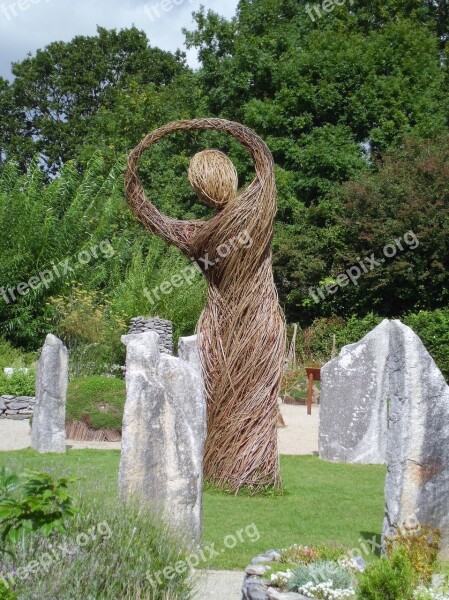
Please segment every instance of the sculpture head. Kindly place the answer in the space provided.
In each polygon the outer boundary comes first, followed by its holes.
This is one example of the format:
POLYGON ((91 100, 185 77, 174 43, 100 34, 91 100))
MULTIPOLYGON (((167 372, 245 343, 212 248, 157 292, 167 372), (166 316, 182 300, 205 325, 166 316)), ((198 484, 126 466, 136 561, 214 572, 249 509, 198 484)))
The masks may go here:
POLYGON ((228 202, 236 197, 238 186, 238 177, 237 172, 232 162, 223 152, 213 149, 208 149, 200 152, 193 156, 189 166, 188 175, 191 184, 198 195, 206 204, 214 208, 223 208, 228 202))

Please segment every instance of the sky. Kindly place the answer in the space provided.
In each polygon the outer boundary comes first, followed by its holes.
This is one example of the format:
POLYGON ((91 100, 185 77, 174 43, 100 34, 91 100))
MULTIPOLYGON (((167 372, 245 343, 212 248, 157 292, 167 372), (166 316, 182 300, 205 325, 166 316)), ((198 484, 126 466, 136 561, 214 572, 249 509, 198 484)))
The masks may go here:
MULTIPOLYGON (((24 59, 28 52, 34 53, 38 49, 54 41, 68 41, 77 35, 95 35, 97 25, 110 29, 122 29, 134 25, 146 32, 152 46, 157 46, 165 50, 185 49, 182 28, 193 29, 192 12, 197 10, 201 4, 210 9, 228 18, 234 15, 238 0, 4 0, 0 0, 0 76, 11 79, 11 63, 24 59)), ((192 51, 188 55, 189 64, 194 67, 197 65, 196 52, 192 51)))

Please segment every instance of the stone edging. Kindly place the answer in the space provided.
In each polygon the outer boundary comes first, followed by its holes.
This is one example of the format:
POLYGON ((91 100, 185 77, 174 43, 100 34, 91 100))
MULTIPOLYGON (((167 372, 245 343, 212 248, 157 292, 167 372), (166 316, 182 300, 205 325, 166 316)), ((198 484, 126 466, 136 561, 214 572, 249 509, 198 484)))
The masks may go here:
POLYGON ((271 586, 269 581, 264 579, 264 575, 273 565, 273 563, 280 564, 280 552, 275 550, 270 550, 263 554, 253 558, 251 564, 245 569, 245 576, 242 589, 243 600, 310 600, 305 596, 292 592, 282 592, 277 588, 271 586))
POLYGON ((35 402, 35 397, 26 396, 0 395, 0 419, 21 420, 30 419, 33 414, 35 402))

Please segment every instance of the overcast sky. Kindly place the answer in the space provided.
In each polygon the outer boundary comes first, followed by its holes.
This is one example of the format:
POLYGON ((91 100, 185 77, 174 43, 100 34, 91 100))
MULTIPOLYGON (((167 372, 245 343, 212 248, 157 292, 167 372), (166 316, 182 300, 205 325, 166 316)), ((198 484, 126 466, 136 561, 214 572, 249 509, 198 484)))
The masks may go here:
MULTIPOLYGON (((8 0, 0 2, 0 75, 9 79, 11 74, 10 66, 12 62, 25 58, 28 52, 33 52, 53 41, 69 41, 76 35, 95 35, 97 24, 109 29, 116 28, 126 28, 134 25, 147 33, 152 46, 157 46, 165 50, 185 49, 183 45, 184 37, 181 31, 182 27, 193 28, 191 13, 199 8, 201 4, 228 18, 234 15, 238 0, 171 0, 171 9, 164 11, 160 6, 161 2, 168 8, 170 0, 8 0)), ((196 54, 189 54, 189 64, 196 66, 196 54)))

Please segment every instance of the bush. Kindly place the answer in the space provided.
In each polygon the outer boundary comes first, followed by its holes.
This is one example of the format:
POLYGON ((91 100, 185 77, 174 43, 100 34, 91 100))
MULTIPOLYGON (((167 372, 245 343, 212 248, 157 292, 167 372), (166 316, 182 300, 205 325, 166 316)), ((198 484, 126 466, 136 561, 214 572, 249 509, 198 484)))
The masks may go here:
POLYGON ((417 576, 419 583, 424 584, 430 583, 438 555, 441 532, 433 527, 424 525, 414 528, 403 528, 397 531, 396 536, 385 539, 385 544, 387 555, 390 556, 398 549, 403 549, 407 556, 413 569, 417 576))
POLYGON ((17 590, 20 600, 91 600, 95 599, 108 600, 190 600, 192 584, 188 570, 182 573, 174 572, 173 577, 168 578, 163 575, 163 569, 186 559, 186 554, 178 540, 162 525, 151 521, 147 514, 142 514, 128 506, 125 511, 116 505, 101 505, 100 501, 82 503, 82 513, 71 520, 66 535, 56 533, 50 539, 42 537, 36 542, 25 536, 17 550, 15 562, 8 561, 4 568, 5 573, 17 572, 16 568, 25 567, 44 555, 52 556, 53 549, 66 548, 66 554, 57 553, 58 558, 52 561, 49 569, 42 569, 25 580, 16 580, 17 590), (80 535, 84 538, 81 546, 80 535))
MULTIPOLYGON (((14 591, 9 588, 7 588, 5 584, 0 580, 0 600, 16 600, 17 596, 14 591)), ((2 576, 2 572, 0 569, 0 577, 2 576)))
POLYGON ((309 564, 300 564, 291 577, 288 584, 288 590, 294 591, 310 582, 318 583, 332 582, 334 589, 347 589, 352 587, 352 577, 349 572, 334 561, 317 560, 309 564))
MULTIPOLYGON (((345 345, 357 342, 379 324, 383 318, 371 313, 362 318, 352 316, 346 321, 342 318, 336 316, 316 319, 309 328, 299 331, 297 353, 303 363, 309 363, 313 361, 324 363, 330 360, 331 356, 334 334, 338 351, 345 345)), ((415 333, 420 337, 424 345, 431 355, 447 380, 449 380, 449 309, 439 309, 432 311, 425 311, 400 317, 402 322, 412 328, 415 333)))
POLYGON ((111 377, 91 376, 93 377, 83 377, 72 380, 68 385, 66 419, 67 422, 83 420, 92 429, 108 429, 121 430, 124 407, 126 396, 125 381, 111 377))
POLYGON ((37 357, 37 355, 33 353, 26 353, 13 347, 10 342, 0 336, 0 372, 3 373, 4 368, 7 367, 20 368, 29 367, 33 365, 37 357))
POLYGON ((358 600, 408 600, 412 597, 414 588, 416 587, 416 576, 406 552, 402 549, 396 549, 390 557, 383 557, 359 576, 358 600))
POLYGON ((449 309, 439 309, 434 311, 422 311, 418 313, 409 315, 404 317, 403 322, 410 327, 417 333, 447 380, 449 380, 449 309))
POLYGON ((69 297, 65 295, 49 298, 49 304, 52 315, 50 319, 56 329, 56 333, 60 336, 69 350, 71 356, 70 365, 70 373, 76 377, 97 374, 103 375, 110 372, 113 365, 118 364, 123 364, 125 351, 120 339, 122 333, 126 333, 126 323, 122 316, 112 313, 111 303, 104 293, 84 289, 81 285, 72 289, 69 297))
POLYGON ((35 396, 35 370, 31 368, 28 373, 17 371, 12 374, 12 376, 7 376, 4 372, 0 372, 0 395, 35 396))
POLYGON ((351 317, 346 322, 340 317, 335 316, 328 318, 321 318, 317 319, 312 323, 311 327, 301 331, 299 337, 299 342, 303 347, 303 351, 298 351, 299 355, 304 357, 304 362, 318 361, 324 363, 330 360, 332 351, 333 341, 334 334, 338 351, 345 345, 359 341, 365 335, 375 327, 382 321, 382 317, 373 314, 369 314, 363 318, 351 317))
POLYGON ((75 481, 67 478, 54 479, 50 474, 33 471, 26 472, 20 477, 4 468, 0 472, 0 511, 1 541, 0 550, 9 551, 9 544, 18 542, 24 531, 37 532, 47 538, 55 529, 62 533, 66 532, 65 520, 74 515, 73 501, 67 490, 68 484, 75 481))
POLYGON ((336 561, 346 553, 345 549, 341 546, 328 544, 322 544, 314 547, 312 546, 301 546, 296 544, 286 549, 282 550, 280 561, 283 563, 291 563, 295 564, 304 563, 308 564, 317 560, 328 561, 336 561))

